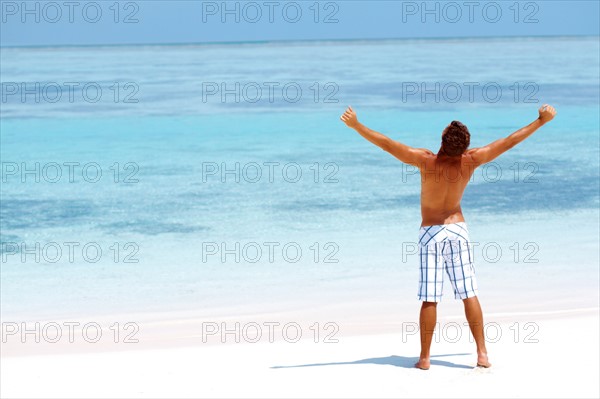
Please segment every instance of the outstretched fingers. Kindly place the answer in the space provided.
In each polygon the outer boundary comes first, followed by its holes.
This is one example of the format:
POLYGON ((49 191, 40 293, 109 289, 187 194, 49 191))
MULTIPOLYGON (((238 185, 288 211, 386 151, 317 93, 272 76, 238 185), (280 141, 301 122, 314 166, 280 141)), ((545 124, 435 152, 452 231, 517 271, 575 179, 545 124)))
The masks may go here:
POLYGON ((349 121, 355 114, 351 107, 348 107, 345 112, 341 115, 340 119, 345 122, 349 121))

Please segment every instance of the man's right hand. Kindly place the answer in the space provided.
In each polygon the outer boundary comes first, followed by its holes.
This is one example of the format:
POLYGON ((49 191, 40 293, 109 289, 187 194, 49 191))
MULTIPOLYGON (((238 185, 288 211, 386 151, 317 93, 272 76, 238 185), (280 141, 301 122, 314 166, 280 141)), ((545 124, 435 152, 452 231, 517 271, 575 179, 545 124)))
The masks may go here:
POLYGON ((539 110, 539 120, 544 124, 552 120, 556 114, 556 110, 551 106, 547 104, 544 104, 539 110))

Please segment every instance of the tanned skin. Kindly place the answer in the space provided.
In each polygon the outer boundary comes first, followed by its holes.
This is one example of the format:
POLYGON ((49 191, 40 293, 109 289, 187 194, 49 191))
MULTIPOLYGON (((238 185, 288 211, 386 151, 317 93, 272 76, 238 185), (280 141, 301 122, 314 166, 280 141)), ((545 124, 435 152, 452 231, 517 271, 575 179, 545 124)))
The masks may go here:
MULTIPOLYGON (((353 109, 349 106, 340 119, 349 127, 355 130, 366 139, 403 162, 419 168, 421 177, 421 202, 422 226, 449 224, 465 221, 461 207, 461 200, 465 189, 475 169, 480 166, 493 160, 526 139, 542 126, 554 118, 556 111, 552 106, 544 105, 538 111, 539 117, 528 125, 505 137, 479 148, 467 149, 462 155, 451 157, 445 154, 442 147, 435 153, 427 149, 410 147, 371 129, 360 123, 353 109)), ((477 366, 490 367, 485 344, 483 317, 481 307, 477 297, 472 297, 463 300, 466 317, 476 343, 477 353, 477 366)), ((424 301, 421 308, 420 317, 421 351, 416 367, 426 370, 430 368, 430 349, 436 322, 436 309, 437 303, 424 301)))

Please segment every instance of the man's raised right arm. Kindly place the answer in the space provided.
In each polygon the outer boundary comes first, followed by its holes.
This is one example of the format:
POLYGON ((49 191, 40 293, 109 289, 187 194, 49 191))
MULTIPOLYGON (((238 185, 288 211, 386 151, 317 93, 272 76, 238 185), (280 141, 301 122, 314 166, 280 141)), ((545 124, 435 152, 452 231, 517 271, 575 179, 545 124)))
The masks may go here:
POLYGON ((503 153, 512 148, 533 134, 538 129, 546 123, 553 119, 556 114, 555 110, 552 106, 544 105, 539 110, 539 117, 535 121, 511 134, 507 137, 497 140, 483 147, 471 149, 468 152, 477 166, 491 161, 503 153))

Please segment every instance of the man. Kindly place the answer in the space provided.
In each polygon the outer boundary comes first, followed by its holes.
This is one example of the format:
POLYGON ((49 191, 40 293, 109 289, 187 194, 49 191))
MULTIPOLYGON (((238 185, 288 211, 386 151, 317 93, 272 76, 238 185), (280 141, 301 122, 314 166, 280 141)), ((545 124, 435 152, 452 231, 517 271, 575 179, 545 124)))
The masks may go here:
POLYGON ((506 137, 480 148, 468 149, 470 142, 470 134, 466 126, 455 120, 443 130, 441 147, 436 154, 426 149, 414 148, 393 140, 361 124, 352 108, 348 107, 340 119, 349 127, 354 129, 367 140, 393 155, 401 161, 419 168, 421 177, 421 207, 422 221, 419 237, 420 267, 419 300, 423 301, 420 313, 420 327, 421 349, 420 357, 415 367, 426 370, 430 368, 430 348, 436 321, 436 307, 442 296, 444 268, 450 279, 456 299, 463 299, 466 317, 477 346, 477 367, 490 367, 485 344, 482 312, 477 296, 477 286, 469 243, 469 238, 460 203, 466 186, 476 167, 491 161, 527 138, 556 115, 555 109, 547 104, 539 108, 539 116, 535 121, 506 137))

